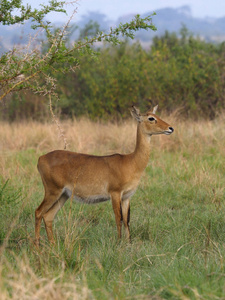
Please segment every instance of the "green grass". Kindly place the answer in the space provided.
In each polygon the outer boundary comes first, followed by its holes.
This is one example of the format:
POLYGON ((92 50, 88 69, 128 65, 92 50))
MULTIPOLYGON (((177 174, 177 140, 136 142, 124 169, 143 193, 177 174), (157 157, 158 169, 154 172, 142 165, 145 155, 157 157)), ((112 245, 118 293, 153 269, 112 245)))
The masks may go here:
MULTIPOLYGON (((153 150, 149 163, 138 190, 131 200, 131 229, 132 243, 128 244, 124 239, 118 242, 114 217, 110 202, 97 205, 83 205, 76 203, 71 206, 69 200, 57 216, 54 223, 54 230, 57 237, 56 246, 49 246, 43 223, 41 233, 42 237, 40 251, 33 246, 34 230, 34 211, 43 199, 43 189, 41 181, 36 170, 36 162, 40 152, 31 149, 12 153, 9 160, 17 163, 20 169, 25 170, 6 182, 5 178, 1 180, 0 193, 1 260, 0 265, 2 281, 2 288, 9 297, 15 299, 15 281, 11 278, 18 278, 23 273, 23 284, 28 284, 30 277, 43 278, 48 282, 54 279, 55 286, 60 285, 63 296, 71 287, 65 287, 69 282, 77 287, 80 294, 79 288, 85 287, 89 292, 80 298, 91 299, 225 299, 225 206, 224 202, 225 194, 225 155, 211 146, 199 152, 192 153, 187 149, 183 150, 158 152, 153 150), (23 272, 23 268, 27 269, 28 278, 23 272)), ((73 299, 72 293, 66 299, 73 299)), ((37 283, 36 288, 41 288, 37 283)))

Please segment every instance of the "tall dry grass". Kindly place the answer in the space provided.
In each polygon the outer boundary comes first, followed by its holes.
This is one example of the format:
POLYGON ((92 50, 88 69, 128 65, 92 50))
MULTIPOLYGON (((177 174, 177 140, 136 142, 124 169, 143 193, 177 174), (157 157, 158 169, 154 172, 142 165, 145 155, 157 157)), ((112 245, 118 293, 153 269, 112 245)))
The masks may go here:
POLYGON ((41 277, 36 274, 33 269, 28 259, 25 255, 23 258, 15 257, 17 264, 16 268, 11 265, 6 259, 3 263, 7 264, 8 272, 8 276, 3 276, 2 264, 0 267, 0 300, 6 300, 10 299, 17 300, 63 300, 61 299, 67 300, 74 299, 78 300, 93 299, 92 294, 88 288, 80 285, 74 278, 75 277, 71 274, 68 282, 66 284, 63 280, 64 272, 63 267, 60 275, 53 278, 49 277, 41 277))
MULTIPOLYGON (((99 122, 95 123, 87 119, 80 119, 82 120, 75 121, 61 122, 61 126, 68 144, 67 149, 72 151, 96 153, 101 154, 106 153, 110 153, 114 151, 119 151, 124 152, 131 151, 135 141, 136 127, 135 123, 130 122, 125 122, 121 124, 103 123, 99 122)), ((0 147, 0 152, 11 151, 17 151, 32 148, 40 152, 49 151, 57 149, 64 149, 63 139, 59 135, 58 129, 55 124, 51 123, 24 122, 11 124, 1 122, 0 125, 0 138, 1 142, 0 147)))
MULTIPOLYGON (((61 122, 61 126, 67 141, 67 150, 102 155, 111 154, 115 152, 126 153, 133 151, 136 137, 136 125, 135 121, 130 120, 119 123, 111 123, 93 122, 87 119, 82 119, 73 121, 61 122)), ((179 116, 175 114, 169 116, 165 114, 161 117, 175 128, 174 134, 168 137, 163 135, 152 137, 152 149, 156 148, 161 151, 165 150, 174 151, 181 149, 188 149, 189 152, 197 150, 203 152, 206 145, 217 146, 219 151, 223 151, 224 147, 225 128, 224 124, 225 118, 225 113, 220 115, 214 121, 206 120, 195 121, 191 119, 179 120, 179 116)), ((40 123, 28 121, 19 123, 0 123, 0 151, 3 155, 10 151, 19 151, 32 148, 39 152, 46 152, 58 149, 63 149, 64 145, 63 138, 60 136, 56 125, 52 123, 40 123)))

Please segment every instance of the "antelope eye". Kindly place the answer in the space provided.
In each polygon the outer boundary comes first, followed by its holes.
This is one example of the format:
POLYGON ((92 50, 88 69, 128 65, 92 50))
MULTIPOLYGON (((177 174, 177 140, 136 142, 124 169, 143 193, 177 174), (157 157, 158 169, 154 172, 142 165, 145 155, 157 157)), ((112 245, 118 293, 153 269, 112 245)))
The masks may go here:
POLYGON ((155 118, 153 117, 149 117, 148 120, 151 121, 155 121, 155 118))

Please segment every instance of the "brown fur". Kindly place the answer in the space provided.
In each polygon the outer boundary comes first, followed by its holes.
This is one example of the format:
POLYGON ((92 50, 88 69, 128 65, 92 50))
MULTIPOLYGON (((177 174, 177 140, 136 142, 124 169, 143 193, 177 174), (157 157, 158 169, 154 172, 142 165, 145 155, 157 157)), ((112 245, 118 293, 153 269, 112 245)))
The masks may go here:
POLYGON ((120 154, 116 154, 108 156, 95 156, 67 151, 57 150, 46 154, 40 157, 38 163, 38 167, 43 183, 45 190, 45 194, 44 199, 35 212, 35 232, 36 244, 39 245, 40 233, 40 226, 43 217, 49 241, 54 242, 52 227, 52 223, 56 214, 64 204, 68 198, 72 196, 80 202, 89 203, 96 203, 108 200, 112 200, 112 206, 114 211, 118 234, 119 239, 121 236, 121 224, 123 220, 127 239, 130 239, 129 221, 130 219, 130 203, 129 199, 133 194, 138 186, 141 176, 147 165, 150 153, 150 139, 151 135, 160 134, 171 134, 174 129, 155 115, 156 107, 145 114, 140 114, 139 110, 133 107, 131 111, 134 118, 138 121, 136 146, 134 152, 124 155, 120 154))

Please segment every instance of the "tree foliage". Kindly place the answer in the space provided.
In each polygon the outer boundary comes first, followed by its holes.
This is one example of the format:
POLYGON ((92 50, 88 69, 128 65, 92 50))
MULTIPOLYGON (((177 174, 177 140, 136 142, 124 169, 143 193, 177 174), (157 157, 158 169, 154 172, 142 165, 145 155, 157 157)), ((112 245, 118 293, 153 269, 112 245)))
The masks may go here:
POLYGON ((91 56, 95 56, 96 52, 92 46, 95 42, 108 42, 114 44, 120 44, 120 37, 125 37, 134 38, 134 32, 140 29, 151 29, 156 30, 151 21, 151 16, 142 19, 138 14, 130 23, 121 24, 117 27, 113 28, 107 33, 99 32, 94 36, 85 38, 74 43, 67 43, 67 34, 71 18, 64 27, 56 30, 52 29, 51 23, 45 20, 45 16, 51 11, 55 11, 66 12, 63 8, 65 3, 64 1, 59 2, 54 0, 49 1, 49 5, 45 6, 43 4, 40 10, 32 10, 28 4, 26 7, 21 4, 21 0, 15 0, 11 1, 3 0, 0 7, 1 11, 1 16, 0 20, 3 24, 14 24, 19 22, 23 22, 28 19, 35 21, 33 26, 34 30, 38 28, 45 32, 46 37, 41 47, 40 43, 34 47, 34 41, 36 37, 31 37, 30 42, 22 49, 16 47, 12 50, 5 53, 0 59, 0 87, 1 89, 0 100, 4 99, 8 94, 14 92, 26 89, 42 95, 55 94, 56 82, 56 77, 49 76, 56 72, 66 72, 72 67, 74 71, 80 64, 80 57, 82 53, 91 56), (16 8, 20 9, 20 15, 13 15, 13 10, 16 8))
POLYGON ((92 60, 86 56, 82 57, 82 68, 75 73, 71 73, 67 78, 59 74, 58 81, 58 92, 60 99, 58 106, 62 113, 67 116, 87 114, 93 118, 114 118, 118 116, 126 116, 129 112, 128 108, 133 104, 146 108, 153 102, 169 112, 177 108, 182 108, 183 114, 194 117, 201 117, 214 118, 217 112, 225 107, 225 88, 223 79, 225 75, 225 49, 224 44, 211 44, 194 37, 183 27, 180 36, 167 32, 161 37, 155 37, 151 48, 146 50, 138 43, 131 45, 126 40, 118 46, 105 47, 100 50, 100 60, 92 60))
POLYGON ((18 23, 25 23, 23 22, 29 19, 35 20, 40 24, 48 13, 52 11, 59 12, 66 12, 64 8, 63 10, 64 1, 60 1, 52 0, 49 1, 49 5, 41 5, 41 9, 37 10, 38 9, 32 9, 30 5, 29 4, 23 5, 22 4, 22 0, 10 0, 12 1, 5 0, 1 0, 0 5, 0 22, 4 25, 12 25, 18 23), (16 11, 14 10, 19 10, 19 15, 14 13, 16 11))

